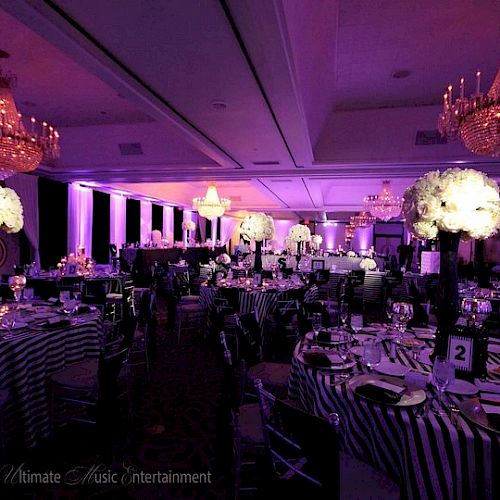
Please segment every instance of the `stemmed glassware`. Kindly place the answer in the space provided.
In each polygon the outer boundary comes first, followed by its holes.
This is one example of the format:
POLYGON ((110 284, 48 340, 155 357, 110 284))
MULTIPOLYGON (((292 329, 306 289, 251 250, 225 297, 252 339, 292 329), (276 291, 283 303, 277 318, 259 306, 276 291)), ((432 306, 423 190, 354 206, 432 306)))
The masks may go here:
POLYGON ((412 319, 413 315, 413 307, 411 303, 403 302, 394 302, 392 308, 393 313, 396 317, 398 324, 398 329, 399 333, 398 336, 398 340, 401 341, 406 328, 407 323, 412 319))
POLYGON ((249 258, 248 257, 243 260, 243 266, 245 270, 245 277, 248 278, 248 273, 251 266, 251 262, 249 258))
POLYGON ((347 322, 349 314, 349 307, 348 303, 342 302, 340 305, 339 311, 339 315, 343 328, 347 323, 347 322))
POLYGON ((17 317, 17 313, 16 308, 4 311, 6 312, 2 311, 1 320, 1 325, 7 332, 3 337, 4 339, 8 339, 13 337, 12 333, 12 329, 13 329, 16 323, 17 317))
POLYGON ((313 313, 312 316, 312 326, 314 334, 314 339, 316 340, 322 326, 322 314, 320 313, 313 313))
POLYGON ((442 399, 444 392, 454 377, 453 366, 445 356, 438 356, 434 359, 432 378, 433 382, 438 392, 439 408, 433 409, 434 413, 440 416, 446 416, 447 414, 443 407, 442 399))
POLYGON ((79 307, 81 302, 82 294, 80 286, 78 284, 74 286, 73 295, 74 305, 74 309, 76 320, 77 324, 79 320, 79 307))
POLYGON ((389 297, 386 302, 385 307, 385 311, 388 321, 386 330, 388 334, 390 332, 392 328, 393 316, 393 302, 391 298, 389 297))
POLYGON ((26 277, 23 275, 18 275, 14 276, 10 276, 8 279, 8 284, 9 288, 13 291, 16 303, 20 303, 19 302, 21 298, 23 289, 26 285, 26 277))

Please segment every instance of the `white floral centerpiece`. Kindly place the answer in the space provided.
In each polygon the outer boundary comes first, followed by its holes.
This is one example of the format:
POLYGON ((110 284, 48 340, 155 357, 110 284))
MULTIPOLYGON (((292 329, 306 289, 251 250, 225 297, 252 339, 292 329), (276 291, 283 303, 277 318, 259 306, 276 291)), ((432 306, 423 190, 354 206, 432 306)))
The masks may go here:
POLYGON ((273 218, 263 213, 255 213, 247 216, 243 221, 240 227, 240 234, 247 240, 254 240, 261 243, 264 240, 271 240, 274 236, 275 231, 273 218))
POLYGON ((376 269, 377 268, 377 264, 375 260, 371 258, 363 258, 358 266, 365 271, 371 271, 376 269))
POLYGON ((291 227, 289 231, 288 236, 292 241, 299 243, 307 242, 311 240, 311 233, 309 227, 303 224, 296 224, 291 227))
POLYGON ((182 229, 187 231, 191 231, 195 230, 196 226, 194 222, 190 220, 182 222, 182 229))
POLYGON ((24 222, 23 215, 23 207, 20 199, 16 192, 12 189, 4 187, 0 187, 0 229, 8 233, 18 233, 23 227, 24 222))
POLYGON ((319 250, 320 246, 323 241, 323 239, 322 235, 318 234, 315 234, 311 236, 311 241, 315 250, 319 250))
POLYGON ((221 265, 228 266, 230 265, 231 261, 231 260, 230 256, 226 253, 222 253, 216 257, 216 263, 221 265))
POLYGON ((262 269, 262 241, 273 239, 275 231, 273 218, 263 213, 254 213, 247 216, 243 221, 240 227, 240 233, 246 240, 255 241, 255 246, 254 269, 259 273, 262 269))
POLYGON ((355 252, 351 250, 349 250, 346 255, 348 257, 352 258, 357 256, 355 252))
POLYGON ((440 266, 437 308, 438 329, 437 330, 434 354, 446 355, 448 347, 448 337, 455 329, 455 324, 460 314, 458 288, 458 249, 460 239, 485 239, 496 233, 500 227, 500 201, 499 188, 496 182, 483 173, 472 169, 451 168, 443 172, 433 171, 426 174, 405 191, 402 211, 407 229, 417 237, 428 239, 439 238, 440 266))
POLYGON ((419 238, 432 239, 437 237, 439 231, 455 233, 461 233, 462 238, 484 239, 493 235, 500 227, 500 206, 499 187, 495 181, 487 177, 484 173, 471 169, 450 168, 443 173, 433 171, 428 173, 418 180, 405 191, 404 198, 403 211, 406 226, 410 232, 419 238))

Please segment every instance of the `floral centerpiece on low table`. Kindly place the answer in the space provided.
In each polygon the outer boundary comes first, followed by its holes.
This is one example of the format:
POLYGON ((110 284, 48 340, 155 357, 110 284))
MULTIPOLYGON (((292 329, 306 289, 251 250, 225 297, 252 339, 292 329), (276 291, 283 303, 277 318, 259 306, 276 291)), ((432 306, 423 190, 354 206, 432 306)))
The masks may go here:
POLYGON ((23 211, 23 207, 20 199, 16 192, 12 189, 0 186, 0 229, 8 233, 17 233, 22 229, 24 224, 23 211))
POLYGON ((262 242, 265 240, 269 240, 273 239, 275 231, 273 218, 263 213, 254 213, 247 216, 243 221, 240 227, 240 233, 243 238, 247 240, 251 240, 255 241, 255 251, 254 268, 256 272, 260 272, 262 269, 262 242))
POLYGON ((371 271, 376 269, 377 268, 377 264, 375 260, 371 258, 367 257, 362 259, 359 264, 360 268, 364 270, 365 271, 371 271))
POLYGON ((496 233, 500 227, 500 200, 498 184, 484 173, 471 169, 451 168, 442 173, 438 171, 429 172, 407 189, 404 195, 403 213, 407 229, 418 238, 427 239, 439 238, 440 248, 440 268, 437 317, 438 323, 435 353, 445 355, 447 350, 448 337, 459 316, 459 306, 457 260, 458 248, 460 239, 485 239, 496 233))
POLYGON ((357 256, 355 252, 351 250, 349 250, 346 254, 347 257, 353 258, 357 256))
POLYGON ((229 255, 226 253, 222 253, 216 257, 215 261, 217 265, 216 269, 216 273, 221 272, 226 277, 231 263, 231 259, 229 255))
POLYGON ((318 234, 315 234, 311 236, 311 240, 314 250, 319 250, 321 245, 323 241, 323 239, 322 235, 318 234))
POLYGON ((290 227, 288 235, 291 241, 295 242, 297 246, 297 266, 300 261, 302 252, 303 250, 303 246, 306 242, 311 241, 311 233, 309 227, 303 224, 296 224, 290 227))

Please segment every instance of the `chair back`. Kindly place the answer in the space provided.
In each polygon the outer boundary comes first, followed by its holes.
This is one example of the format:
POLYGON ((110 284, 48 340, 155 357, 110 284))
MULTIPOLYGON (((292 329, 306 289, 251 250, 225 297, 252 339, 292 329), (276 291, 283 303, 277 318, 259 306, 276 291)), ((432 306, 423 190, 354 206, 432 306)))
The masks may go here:
POLYGON ((334 413, 329 416, 328 420, 313 415, 285 401, 278 399, 263 388, 261 380, 257 379, 255 383, 259 404, 267 454, 273 473, 280 479, 287 480, 297 476, 301 478, 312 487, 315 492, 323 494, 328 493, 328 498, 339 498, 339 442, 336 428, 340 423, 338 414, 334 413))
POLYGON ((366 271, 365 273, 363 285, 363 303, 382 304, 384 300, 384 280, 385 276, 384 273, 375 271, 366 271))
POLYGON ((236 328, 238 343, 238 358, 246 361, 250 365, 254 364, 262 360, 262 340, 261 329, 257 319, 255 311, 252 312, 241 314, 237 316, 237 330, 236 328))
POLYGON ((124 365, 127 358, 129 348, 123 345, 123 346, 104 354, 103 355, 99 364, 98 376, 99 384, 99 399, 102 401, 111 401, 117 395, 118 377, 124 365))

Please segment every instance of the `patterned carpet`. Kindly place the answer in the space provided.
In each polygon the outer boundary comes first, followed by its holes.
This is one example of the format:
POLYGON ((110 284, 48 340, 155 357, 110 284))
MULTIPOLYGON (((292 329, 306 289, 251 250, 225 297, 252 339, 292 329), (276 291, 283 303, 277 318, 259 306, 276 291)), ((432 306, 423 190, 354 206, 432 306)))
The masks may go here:
POLYGON ((106 499, 110 498, 131 499, 208 499, 231 498, 231 478, 228 465, 228 428, 219 414, 222 369, 214 348, 204 343, 200 334, 185 334, 179 347, 175 344, 175 336, 166 329, 166 306, 160 299, 159 308, 158 355, 152 366, 149 383, 141 373, 134 378, 132 415, 128 412, 126 403, 118 409, 112 432, 101 438, 94 427, 72 425, 58 431, 52 440, 42 443, 30 452, 18 450, 5 459, 3 464, 22 464, 23 471, 60 473, 63 477, 62 484, 31 486, 16 484, 7 488, 0 498, 85 498, 106 499), (206 475, 197 477, 200 484, 164 484, 173 478, 173 473, 197 473, 206 475), (142 474, 141 484, 129 484, 132 470, 142 474), (110 471, 106 484, 97 484, 98 479, 106 476, 102 473, 110 471), (147 477, 146 473, 165 473, 147 477))

